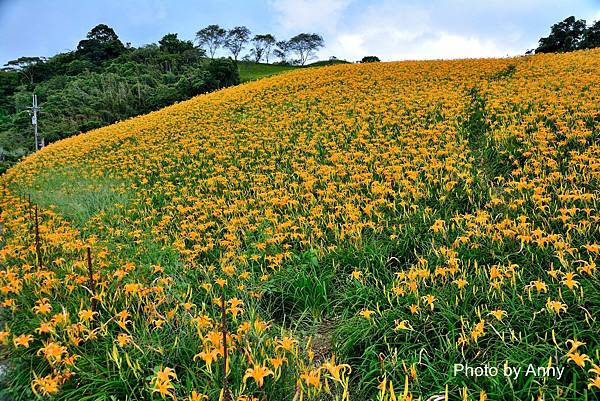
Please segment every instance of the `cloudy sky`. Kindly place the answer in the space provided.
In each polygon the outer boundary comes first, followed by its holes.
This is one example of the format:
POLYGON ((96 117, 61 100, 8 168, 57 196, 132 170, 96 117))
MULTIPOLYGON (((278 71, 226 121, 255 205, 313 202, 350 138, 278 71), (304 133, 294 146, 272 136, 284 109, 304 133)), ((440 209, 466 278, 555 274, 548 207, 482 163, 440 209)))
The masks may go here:
POLYGON ((93 26, 103 22, 113 27, 123 42, 130 42, 135 46, 156 42, 166 33, 178 33, 180 38, 193 39, 195 32, 206 25, 215 23, 227 28, 244 24, 255 33, 272 33, 279 39, 286 39, 300 32, 317 32, 324 37, 326 45, 317 55, 322 59, 332 56, 355 61, 366 55, 377 55, 383 60, 488 57, 522 54, 525 50, 535 47, 538 39, 548 34, 551 25, 571 15, 585 19, 590 23, 600 19, 600 0, 298 0, 101 0, 0 0, 0 64, 20 56, 47 56, 73 49, 93 26))

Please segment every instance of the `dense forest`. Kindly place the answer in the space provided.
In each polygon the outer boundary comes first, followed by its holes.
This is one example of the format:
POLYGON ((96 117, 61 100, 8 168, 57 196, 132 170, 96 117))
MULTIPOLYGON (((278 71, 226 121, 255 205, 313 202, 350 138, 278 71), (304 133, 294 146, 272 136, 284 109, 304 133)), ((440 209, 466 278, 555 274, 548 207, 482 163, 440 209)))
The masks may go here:
POLYGON ((133 116, 148 112, 201 93, 239 83, 238 67, 230 59, 208 59, 203 50, 194 46, 192 42, 178 39, 177 34, 167 34, 158 43, 136 48, 124 45, 112 29, 105 25, 98 25, 89 32, 86 39, 79 42, 77 50, 56 55, 48 59, 37 57, 23 57, 9 62, 0 74, 0 172, 28 153, 33 150, 31 119, 27 106, 31 105, 32 92, 38 95, 42 108, 39 120, 39 129, 47 143, 133 116))
POLYGON ((277 57, 280 64, 304 64, 324 42, 320 35, 302 33, 286 41, 276 41, 272 34, 251 35, 247 27, 236 27, 228 31, 214 24, 198 31, 195 38, 198 45, 188 40, 180 40, 175 32, 167 34, 157 43, 135 48, 128 44, 123 44, 113 29, 103 23, 92 29, 77 46, 76 50, 58 54, 50 58, 36 57, 22 57, 8 62, 0 72, 0 174, 35 148, 32 131, 30 110, 33 92, 40 98, 41 114, 38 120, 39 130, 46 144, 69 136, 113 123, 120 120, 152 111, 196 95, 240 83, 237 57, 247 44, 251 45, 250 52, 242 58, 256 63, 269 60, 270 55, 277 57), (229 51, 231 56, 227 58, 215 58, 215 51, 222 48, 229 51))

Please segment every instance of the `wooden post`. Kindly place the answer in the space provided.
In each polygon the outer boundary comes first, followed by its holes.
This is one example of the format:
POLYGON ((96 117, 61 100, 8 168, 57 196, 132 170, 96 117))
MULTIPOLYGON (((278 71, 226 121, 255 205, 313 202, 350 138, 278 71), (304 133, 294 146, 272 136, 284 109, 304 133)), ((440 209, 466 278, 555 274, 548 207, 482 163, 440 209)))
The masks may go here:
POLYGON ((30 221, 33 220, 32 212, 32 208, 31 195, 28 195, 28 209, 29 213, 30 221))
POLYGON ((42 266, 41 250, 40 245, 39 226, 38 209, 37 205, 35 205, 35 242, 36 254, 38 265, 38 266, 41 270, 42 266))
POLYGON ((221 312, 223 344, 224 363, 223 368, 223 393, 224 391, 223 401, 229 401, 231 400, 228 387, 227 368, 227 360, 228 356, 227 345, 227 333, 228 329, 227 327, 226 312, 226 308, 224 291, 222 288, 221 293, 221 312))
POLYGON ((87 248, 87 259, 89 278, 89 283, 88 283, 92 297, 91 300, 91 306, 92 312, 96 312, 97 310, 97 300, 95 297, 95 284, 93 274, 93 269, 91 255, 91 248, 89 245, 87 248))

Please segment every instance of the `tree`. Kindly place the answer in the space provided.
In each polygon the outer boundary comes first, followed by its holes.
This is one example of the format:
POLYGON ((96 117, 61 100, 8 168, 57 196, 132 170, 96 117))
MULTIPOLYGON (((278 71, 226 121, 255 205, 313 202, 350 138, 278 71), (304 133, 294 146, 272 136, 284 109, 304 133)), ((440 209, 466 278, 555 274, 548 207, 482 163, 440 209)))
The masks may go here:
POLYGON ((232 54, 235 61, 237 61, 239 54, 245 45, 248 41, 250 36, 250 31, 247 27, 243 26, 237 26, 227 32, 227 36, 225 40, 224 47, 228 49, 232 54))
POLYGON ((10 70, 0 69, 0 128, 1 126, 2 116, 4 116, 15 112, 16 108, 12 98, 13 94, 17 91, 17 87, 19 86, 19 80, 18 76, 15 72, 10 70))
POLYGON ((87 35, 87 39, 91 40, 95 40, 102 43, 105 43, 119 40, 118 36, 113 29, 105 24, 99 24, 93 28, 87 35))
POLYGON ((324 46, 324 42, 323 38, 319 35, 314 33, 312 34, 302 33, 295 36, 288 41, 289 49, 295 52, 299 57, 298 61, 300 65, 304 65, 307 60, 314 57, 314 52, 320 48, 324 46))
POLYGON ((163 51, 173 54, 180 54, 192 49, 195 47, 191 41, 187 41, 181 40, 177 38, 177 33, 169 33, 162 38, 159 42, 159 48, 163 51))
POLYGON ((32 67, 45 62, 46 60, 45 58, 37 57, 20 57, 20 58, 13 60, 8 61, 3 69, 3 70, 8 71, 14 71, 18 72, 24 76, 28 83, 33 84, 34 82, 34 70, 32 67))
POLYGON ((361 59, 361 63, 367 63, 376 62, 380 62, 380 59, 376 56, 366 56, 361 59))
POLYGON ((216 60, 212 60, 207 66, 207 70, 211 77, 209 81, 210 90, 217 89, 233 85, 236 85, 240 83, 239 72, 237 64, 230 59, 220 59, 216 60))
POLYGON ((90 31, 87 35, 87 39, 80 41, 77 47, 77 52, 81 57, 86 58, 97 64, 107 60, 115 58, 127 50, 116 34, 113 29, 104 24, 99 24, 90 31))
POLYGON ((224 43, 227 35, 227 31, 218 25, 213 24, 206 27, 202 29, 196 33, 196 39, 200 47, 206 47, 211 58, 214 58, 215 53, 224 43))
POLYGON ((283 63, 286 61, 289 51, 289 45, 287 41, 283 40, 282 41, 278 41, 276 44, 276 48, 274 49, 273 54, 281 60, 279 61, 283 63))
POLYGON ((574 16, 570 16, 561 22, 554 24, 551 28, 551 32, 549 36, 540 39, 538 48, 536 49, 536 53, 566 52, 578 49, 584 33, 586 29, 586 24, 585 20, 576 20, 574 16))
POLYGON ((273 46, 277 42, 273 35, 269 34, 263 34, 261 35, 255 35, 252 41, 254 47, 251 51, 251 53, 257 63, 264 57, 268 64, 269 55, 273 46))
POLYGON ((259 38, 262 43, 264 55, 266 63, 269 63, 269 57, 272 51, 273 46, 276 44, 276 40, 274 36, 270 34, 267 34, 263 35, 259 35, 259 38))
POLYGON ((580 48, 585 49, 589 49, 593 48, 600 47, 600 20, 597 21, 585 30, 582 40, 580 44, 580 48))

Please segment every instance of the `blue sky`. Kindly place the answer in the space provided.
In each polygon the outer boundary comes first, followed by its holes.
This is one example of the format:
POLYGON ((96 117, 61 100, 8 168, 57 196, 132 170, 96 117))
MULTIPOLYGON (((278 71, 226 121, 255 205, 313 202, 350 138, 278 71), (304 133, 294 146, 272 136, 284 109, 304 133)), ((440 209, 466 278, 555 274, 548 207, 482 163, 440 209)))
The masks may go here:
POLYGON ((73 49, 92 27, 99 23, 105 23, 114 28, 123 42, 130 42, 135 46, 158 41, 165 33, 173 32, 186 39, 193 39, 195 31, 213 22, 227 28, 245 24, 255 33, 273 33, 279 39, 286 39, 300 32, 316 32, 324 35, 326 46, 317 55, 322 59, 334 56, 355 61, 365 55, 376 55, 385 60, 488 57, 522 54, 525 50, 536 46, 539 37, 547 35, 552 24, 572 15, 590 22, 600 19, 600 0, 366 0, 243 0, 237 1, 211 0, 0 0, 0 64, 20 56, 46 56, 73 49))

